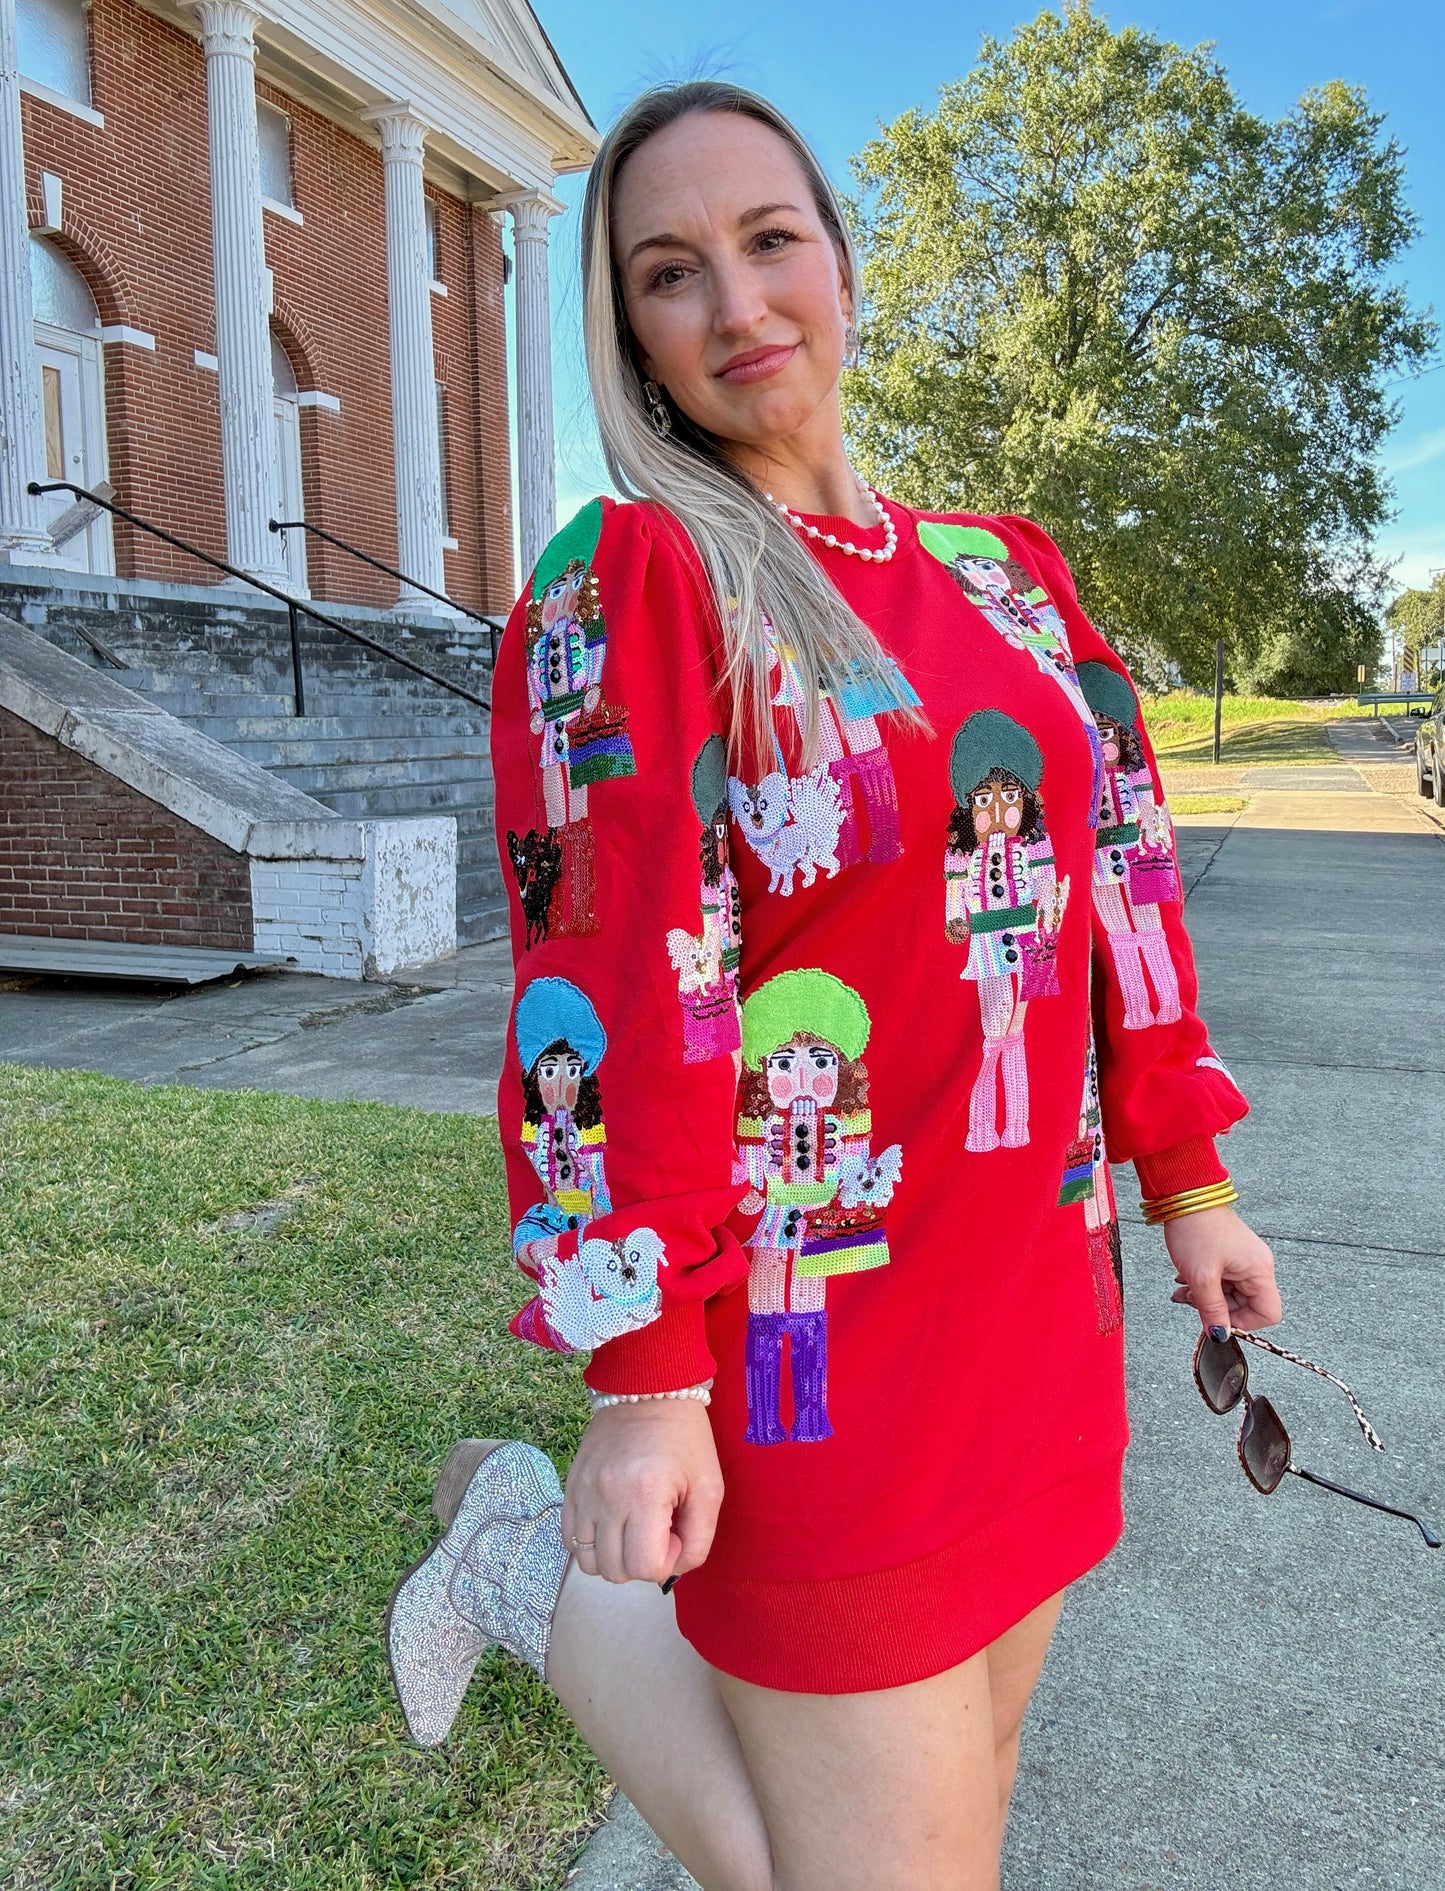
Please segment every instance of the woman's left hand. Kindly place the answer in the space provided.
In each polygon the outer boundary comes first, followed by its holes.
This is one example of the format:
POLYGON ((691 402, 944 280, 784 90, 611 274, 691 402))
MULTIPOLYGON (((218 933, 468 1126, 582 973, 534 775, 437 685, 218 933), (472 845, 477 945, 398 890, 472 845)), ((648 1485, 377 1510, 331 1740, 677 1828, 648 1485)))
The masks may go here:
POLYGON ((1175 1269, 1176 1285, 1172 1301, 1194 1306, 1206 1328, 1229 1327, 1248 1332, 1280 1323, 1283 1313, 1271 1248, 1227 1205, 1179 1216, 1163 1224, 1166 1244, 1175 1269))

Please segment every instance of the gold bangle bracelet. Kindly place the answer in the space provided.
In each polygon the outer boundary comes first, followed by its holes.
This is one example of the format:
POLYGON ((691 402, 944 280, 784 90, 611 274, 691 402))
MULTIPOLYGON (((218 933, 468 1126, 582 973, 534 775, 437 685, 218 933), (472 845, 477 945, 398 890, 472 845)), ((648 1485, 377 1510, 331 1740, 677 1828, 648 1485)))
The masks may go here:
POLYGON ((1228 1178, 1221 1182, 1157 1198, 1145 1198, 1141 1204, 1144 1220, 1151 1225, 1160 1224, 1184 1215, 1234 1203, 1240 1199, 1238 1191, 1228 1178))

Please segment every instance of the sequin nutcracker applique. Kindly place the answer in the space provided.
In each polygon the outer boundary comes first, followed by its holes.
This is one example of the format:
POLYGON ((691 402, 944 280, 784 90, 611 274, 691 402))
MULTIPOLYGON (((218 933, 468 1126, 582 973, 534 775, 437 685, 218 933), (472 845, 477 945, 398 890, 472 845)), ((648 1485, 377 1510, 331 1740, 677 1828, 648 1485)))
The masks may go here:
POLYGON ((729 859, 726 758, 723 738, 715 734, 707 738, 694 761, 690 779, 693 804, 702 825, 700 844, 700 931, 696 935, 679 926, 668 931, 666 944, 671 963, 678 976, 678 992, 683 1014, 684 1062, 703 1062, 717 1056, 732 1055, 736 1074, 741 1062, 741 1025, 738 980, 742 935, 740 893, 729 859))
POLYGON ((514 1024, 523 1078, 522 1145, 544 1189, 544 1199, 523 1215, 513 1233, 514 1259, 540 1290, 509 1323, 510 1332, 547 1349, 562 1352, 589 1349, 652 1320, 662 1310, 657 1270, 667 1264, 663 1244, 654 1230, 640 1226, 611 1241, 585 1235, 589 1223, 612 1210, 604 1170, 605 1135, 597 1070, 607 1047, 605 1033, 594 1007, 578 986, 560 977, 533 979, 517 1001, 514 1024))
POLYGON ((636 774, 626 707, 608 704, 602 688, 608 635, 593 563, 604 520, 602 502, 594 500, 549 542, 537 564, 526 609, 526 671, 532 735, 538 738, 543 823, 520 837, 509 830, 506 843, 527 923, 527 945, 556 934, 595 933, 595 844, 588 811, 589 791, 596 783, 636 774))
POLYGON ((1122 1249, 1114 1196, 1103 1135, 1096 1048, 1091 1031, 1087 1051, 1084 1089, 1075 1137, 1066 1151, 1064 1174, 1058 1198, 1061 1207, 1083 1204, 1087 1248, 1100 1334, 1115 1332, 1122 1323, 1122 1249))
POLYGON ((854 990, 820 969, 778 973, 745 1000, 735 1182, 750 1184, 741 1211, 761 1213, 752 1235, 746 1351, 747 1443, 818 1442, 834 1434, 827 1410, 827 1279, 885 1265, 889 1256, 883 1219, 901 1176, 901 1144, 873 1154, 867 1073, 861 1059, 872 1027, 867 1008, 854 990), (781 1416, 783 1342, 787 1339, 794 1415, 786 1429, 781 1416))
MULTIPOLYGON (((776 769, 754 785, 735 777, 729 782, 729 806, 746 842, 770 870, 769 890, 791 895, 796 872, 805 888, 813 884, 820 869, 831 879, 841 869, 866 861, 881 865, 901 855, 896 779, 875 718, 889 709, 921 701, 896 663, 890 663, 890 680, 882 683, 854 675, 838 693, 819 691, 819 764, 806 775, 791 775, 775 731, 776 769)), ((774 708, 792 708, 796 732, 801 740, 806 702, 804 681, 792 651, 780 642, 770 621, 764 618, 764 633, 769 653, 774 708)))
POLYGON ((959 977, 977 983, 984 1038, 982 1064, 971 1093, 966 1148, 975 1151, 1022 1147, 1029 1141, 1029 1093, 1024 1028, 1029 1001, 1058 994, 1057 942, 1069 891, 1069 876, 1058 877, 1039 792, 1043 763, 1038 744, 1027 730, 1002 712, 986 708, 969 717, 953 737, 949 774, 955 803, 949 822, 944 860, 946 936, 969 954, 959 977), (1003 1126, 998 1125, 1000 1082, 1003 1095, 1003 1126))
POLYGON ((964 594, 1011 646, 1030 655, 1039 671, 1062 687, 1089 740, 1094 769, 1093 801, 1097 804, 1103 780, 1103 752, 1094 720, 1081 688, 1063 618, 1043 587, 1002 540, 982 527, 923 521, 917 527, 921 544, 948 569, 964 594))
POLYGON ((1124 1028, 1135 1029, 1178 1021, 1182 1014, 1178 980, 1159 907, 1181 901, 1172 826, 1166 803, 1158 795, 1137 734, 1138 704, 1129 681, 1105 664, 1090 661, 1080 666, 1080 680, 1100 732, 1106 764, 1100 804, 1092 885, 1094 908, 1106 930, 1124 1004, 1124 1028))

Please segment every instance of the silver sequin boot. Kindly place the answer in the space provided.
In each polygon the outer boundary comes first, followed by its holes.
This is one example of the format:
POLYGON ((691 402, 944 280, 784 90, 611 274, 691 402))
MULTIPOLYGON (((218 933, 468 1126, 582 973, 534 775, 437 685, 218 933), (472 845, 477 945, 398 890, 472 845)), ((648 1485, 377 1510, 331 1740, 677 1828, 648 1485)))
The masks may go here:
POLYGON ((449 1732, 480 1656, 495 1642, 525 1661, 543 1678, 552 1620, 568 1561, 559 1530, 563 1493, 554 1466, 542 1451, 518 1441, 465 1440, 453 1448, 438 1480, 433 1508, 448 1527, 441 1541, 406 1573, 389 1602, 384 1628, 389 1666, 410 1734, 423 1747, 437 1746, 449 1732))

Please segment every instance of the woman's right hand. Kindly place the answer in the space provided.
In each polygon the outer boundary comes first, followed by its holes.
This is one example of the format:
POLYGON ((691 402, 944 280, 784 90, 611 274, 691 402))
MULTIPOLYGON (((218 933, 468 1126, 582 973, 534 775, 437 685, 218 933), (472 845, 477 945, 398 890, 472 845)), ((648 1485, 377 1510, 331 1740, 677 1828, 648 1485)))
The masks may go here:
POLYGON ((721 1471, 707 1411, 699 1400, 656 1398, 604 1407, 593 1414, 567 1476, 561 1524, 564 1545, 584 1572, 615 1582, 642 1580, 661 1582, 702 1565, 710 1549, 723 1494, 721 1471))

